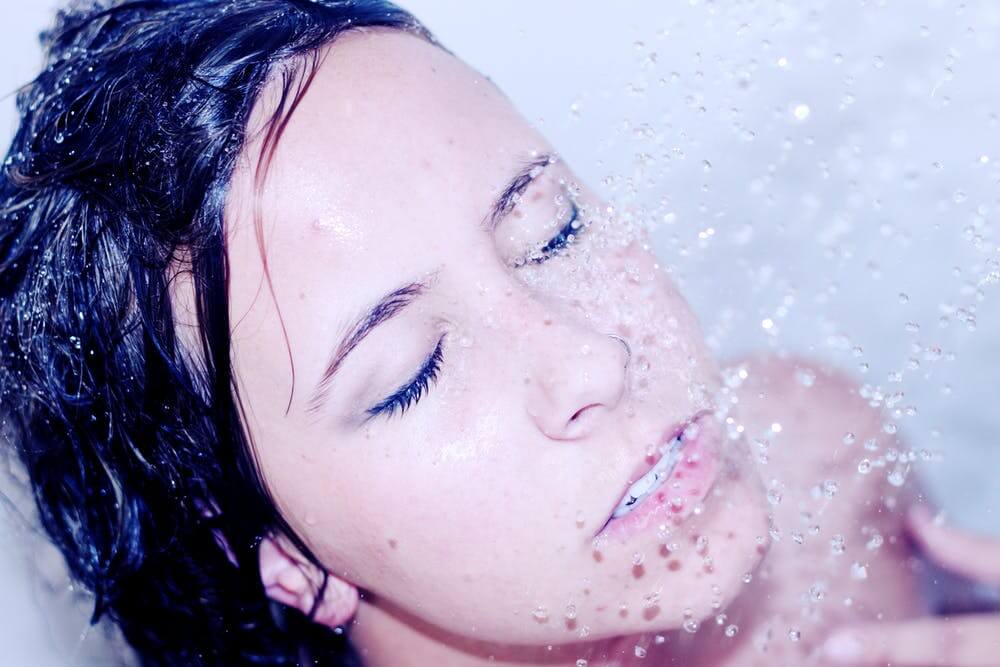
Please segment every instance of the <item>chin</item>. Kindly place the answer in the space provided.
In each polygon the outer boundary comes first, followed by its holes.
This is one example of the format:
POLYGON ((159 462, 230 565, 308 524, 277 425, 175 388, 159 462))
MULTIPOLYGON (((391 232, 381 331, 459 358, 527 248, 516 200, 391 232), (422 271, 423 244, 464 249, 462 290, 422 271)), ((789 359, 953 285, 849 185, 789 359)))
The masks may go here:
POLYGON ((723 611, 747 588, 746 577, 753 574, 770 547, 770 517, 763 484, 752 463, 745 442, 741 439, 729 447, 716 482, 701 504, 681 523, 671 529, 669 537, 658 541, 656 553, 643 561, 643 576, 629 583, 628 614, 618 614, 616 628, 605 628, 607 635, 664 632, 684 628, 690 630, 723 611), (659 593, 651 597, 651 590, 659 593))

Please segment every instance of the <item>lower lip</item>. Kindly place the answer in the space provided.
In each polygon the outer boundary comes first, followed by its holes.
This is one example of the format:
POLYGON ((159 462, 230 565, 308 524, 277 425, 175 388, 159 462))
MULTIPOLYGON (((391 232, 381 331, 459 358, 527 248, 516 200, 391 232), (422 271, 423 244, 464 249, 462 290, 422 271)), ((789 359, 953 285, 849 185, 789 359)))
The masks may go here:
POLYGON ((703 414, 692 423, 698 426, 697 435, 685 442, 678 462, 665 482, 648 496, 630 513, 617 519, 611 519, 597 537, 605 536, 626 541, 651 525, 677 525, 689 516, 701 504, 719 475, 722 440, 722 429, 713 414, 703 414))

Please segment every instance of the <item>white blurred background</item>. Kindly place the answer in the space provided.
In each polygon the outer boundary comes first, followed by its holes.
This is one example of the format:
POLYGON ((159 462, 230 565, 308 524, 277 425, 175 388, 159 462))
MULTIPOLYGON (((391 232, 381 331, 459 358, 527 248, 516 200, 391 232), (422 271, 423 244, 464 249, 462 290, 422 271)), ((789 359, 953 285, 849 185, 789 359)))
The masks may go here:
MULTIPOLYGON (((551 140, 584 179, 619 205, 636 207, 658 220, 657 249, 699 313, 713 347, 725 358, 756 349, 784 350, 828 361, 853 374, 868 395, 882 403, 910 446, 935 460, 915 462, 913 472, 956 523, 979 531, 1000 533, 1000 253, 997 245, 1000 208, 1000 4, 990 0, 717 0, 604 2, 573 0, 470 2, 411 0, 400 3, 420 17, 449 49, 492 78, 551 140)), ((122 660, 97 629, 86 633, 86 597, 68 587, 57 555, 26 526, 12 506, 26 507, 23 489, 8 480, 0 513, 0 635, 6 664, 109 664, 122 660)), ((5 21, 0 42, 0 94, 28 81, 41 61, 36 39, 57 3, 52 0, 0 0, 5 21)), ((0 132, 5 144, 16 123, 12 95, 0 102, 0 132)))

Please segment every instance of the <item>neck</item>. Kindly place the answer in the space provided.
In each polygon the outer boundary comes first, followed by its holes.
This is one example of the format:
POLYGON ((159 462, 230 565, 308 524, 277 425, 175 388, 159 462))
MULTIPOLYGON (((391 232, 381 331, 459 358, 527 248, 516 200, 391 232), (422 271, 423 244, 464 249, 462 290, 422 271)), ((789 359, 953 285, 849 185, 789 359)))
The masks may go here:
POLYGON ((600 641, 551 646, 531 646, 509 645, 470 639, 430 625, 383 600, 367 596, 361 604, 350 629, 350 641, 360 655, 365 667, 422 667, 428 665, 443 667, 533 667, 577 667, 579 659, 585 659, 588 667, 617 667, 627 663, 634 652, 637 637, 620 637, 600 641))

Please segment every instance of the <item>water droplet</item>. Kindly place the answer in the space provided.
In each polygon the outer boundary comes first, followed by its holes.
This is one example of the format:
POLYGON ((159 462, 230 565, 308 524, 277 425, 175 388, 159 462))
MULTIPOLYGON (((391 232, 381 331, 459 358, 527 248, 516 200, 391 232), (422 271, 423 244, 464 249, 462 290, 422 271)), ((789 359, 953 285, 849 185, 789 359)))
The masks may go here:
POLYGON ((845 551, 845 538, 841 535, 835 535, 830 541, 831 548, 831 552, 835 555, 842 555, 845 551))
POLYGON ((647 652, 645 648, 639 645, 635 645, 634 649, 634 653, 637 658, 646 658, 647 652))
POLYGON ((685 631, 689 633, 694 633, 698 631, 699 625, 699 621, 692 619, 688 619, 683 623, 683 627, 685 631))
POLYGON ((768 502, 772 505, 777 505, 781 502, 782 498, 782 494, 777 489, 772 489, 767 492, 767 498, 768 502))
POLYGON ((847 432, 843 438, 843 444, 848 445, 854 444, 856 440, 855 434, 851 432, 847 432))
POLYGON ((588 667, 588 661, 585 659, 581 658, 576 661, 576 667, 588 667))
POLYGON ((576 606, 572 604, 568 604, 565 611, 565 618, 569 620, 574 620, 577 616, 577 610, 576 606))
POLYGON ((853 562, 851 568, 851 574, 852 578, 859 580, 867 579, 868 575, 867 566, 864 565, 858 562, 853 562))
POLYGON ((57 132, 54 137, 54 140, 56 144, 61 144, 63 143, 65 139, 65 135, 61 132, 57 132))
POLYGON ((736 624, 730 624, 725 628, 724 633, 727 638, 731 638, 735 637, 738 633, 739 629, 736 624))
POLYGON ((811 110, 809 106, 805 104, 799 104, 794 107, 793 111, 793 115, 796 120, 803 121, 809 117, 811 110))
POLYGON ((798 642, 801 638, 801 632, 797 629, 791 628, 788 632, 788 637, 790 641, 794 642, 798 642))
POLYGON ((535 620, 540 623, 546 623, 549 617, 547 609, 543 606, 538 606, 532 611, 532 615, 535 620))

